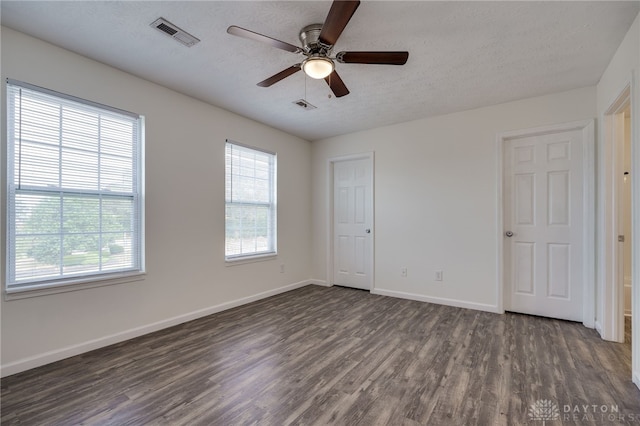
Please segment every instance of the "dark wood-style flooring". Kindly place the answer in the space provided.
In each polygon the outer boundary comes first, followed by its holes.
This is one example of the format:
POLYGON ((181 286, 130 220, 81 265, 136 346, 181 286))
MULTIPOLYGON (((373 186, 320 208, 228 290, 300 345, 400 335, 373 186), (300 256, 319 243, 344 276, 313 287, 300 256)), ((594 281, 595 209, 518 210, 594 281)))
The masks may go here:
POLYGON ((493 425, 544 424, 528 415, 530 406, 540 400, 549 400, 558 407, 562 422, 552 420, 546 424, 637 424, 633 416, 640 422, 640 392, 630 381, 630 345, 602 341, 595 331, 574 323, 515 314, 500 315, 379 296, 356 290, 334 287, 309 286, 2 379, 1 386, 1 425, 246 425, 330 424, 345 425, 493 425), (617 410, 614 417, 602 418, 602 409, 617 410), (574 406, 589 405, 576 414, 574 406), (574 412, 567 418, 566 407, 574 412))

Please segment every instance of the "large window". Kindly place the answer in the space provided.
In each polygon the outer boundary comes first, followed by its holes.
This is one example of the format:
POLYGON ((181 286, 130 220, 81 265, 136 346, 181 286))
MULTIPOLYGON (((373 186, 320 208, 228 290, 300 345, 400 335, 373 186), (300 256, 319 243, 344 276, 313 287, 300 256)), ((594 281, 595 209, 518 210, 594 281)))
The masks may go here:
POLYGON ((6 292, 79 283, 143 272, 142 191, 141 163, 143 119, 138 115, 75 98, 17 81, 7 80, 8 261, 6 292))
POLYGON ((276 154, 251 148, 227 141, 225 159, 225 172, 226 211, 225 224, 226 235, 225 254, 227 260, 241 259, 252 256, 272 255, 276 253, 276 154))

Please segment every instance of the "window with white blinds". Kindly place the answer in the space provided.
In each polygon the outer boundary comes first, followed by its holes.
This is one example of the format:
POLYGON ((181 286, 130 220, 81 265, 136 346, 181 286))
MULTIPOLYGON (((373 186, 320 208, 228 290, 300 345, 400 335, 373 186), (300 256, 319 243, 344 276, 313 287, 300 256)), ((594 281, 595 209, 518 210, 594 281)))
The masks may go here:
POLYGON ((143 135, 143 117, 13 80, 7 80, 8 245, 7 292, 43 288, 121 276, 143 271, 143 239, 141 155, 143 135))
POLYGON ((225 229, 226 233, 225 244, 225 254, 226 260, 234 260, 249 257, 276 254, 276 154, 248 147, 227 141, 225 157, 225 182, 226 204, 225 229))

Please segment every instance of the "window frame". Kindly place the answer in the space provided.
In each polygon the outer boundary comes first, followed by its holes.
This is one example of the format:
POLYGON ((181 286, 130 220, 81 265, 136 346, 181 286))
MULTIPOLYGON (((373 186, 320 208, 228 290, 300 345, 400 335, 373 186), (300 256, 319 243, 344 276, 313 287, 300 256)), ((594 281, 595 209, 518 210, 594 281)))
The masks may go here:
MULTIPOLYGON (((6 118, 6 176, 6 244, 5 263, 6 269, 4 291, 6 300, 70 291, 74 290, 141 280, 146 272, 145 268, 144 149, 145 122, 144 116, 35 85, 7 78, 5 83, 6 93, 5 105, 7 109, 6 118), (48 188, 43 185, 26 186, 21 189, 15 179, 16 162, 15 153, 22 141, 12 133, 22 117, 16 118, 10 107, 14 91, 23 89, 35 92, 40 95, 53 97, 60 107, 71 106, 74 102, 81 109, 97 109, 96 113, 113 114, 130 117, 134 126, 134 145, 132 167, 131 191, 114 192, 112 199, 132 199, 132 210, 131 214, 133 246, 135 250, 131 267, 117 268, 113 270, 86 271, 65 274, 63 269, 56 277, 41 277, 34 279, 15 279, 17 264, 15 257, 16 247, 16 218, 17 192, 23 193, 58 194, 62 197, 83 197, 102 200, 110 195, 108 189, 86 190, 69 187, 48 188)), ((95 155, 99 155, 103 152, 99 148, 95 155)))
POLYGON ((225 142, 225 234, 225 261, 227 265, 243 264, 244 263, 265 260, 276 257, 278 253, 277 246, 277 153, 275 152, 227 139, 225 142), (241 150, 250 151, 255 151, 256 153, 265 154, 270 156, 270 162, 269 179, 270 183, 269 187, 270 203, 240 201, 236 202, 232 201, 227 201, 227 176, 234 177, 228 173, 227 166, 227 150, 228 146, 237 147, 241 150), (268 206, 270 216, 268 234, 270 234, 269 244, 270 248, 266 251, 253 252, 227 255, 227 243, 228 239, 227 230, 227 216, 226 212, 229 204, 235 204, 247 206, 255 205, 260 206, 268 206))

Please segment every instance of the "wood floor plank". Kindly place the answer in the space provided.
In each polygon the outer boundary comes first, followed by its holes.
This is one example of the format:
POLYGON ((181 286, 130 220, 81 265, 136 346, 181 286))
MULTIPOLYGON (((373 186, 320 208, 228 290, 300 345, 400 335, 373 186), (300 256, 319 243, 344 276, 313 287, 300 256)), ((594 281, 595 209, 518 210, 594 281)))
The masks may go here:
MULTIPOLYGON (((560 409, 588 406, 614 406, 626 419, 618 418, 617 424, 630 424, 630 414, 640 419, 640 391, 630 382, 631 356, 630 342, 623 344, 602 341, 596 332, 576 323, 514 314, 500 315, 375 295, 358 290, 336 287, 309 286, 1 379, 1 425, 302 425, 509 425, 530 424, 529 408, 540 399, 550 400, 560 409)), ((584 418, 568 416, 561 424, 584 424, 584 418)))

